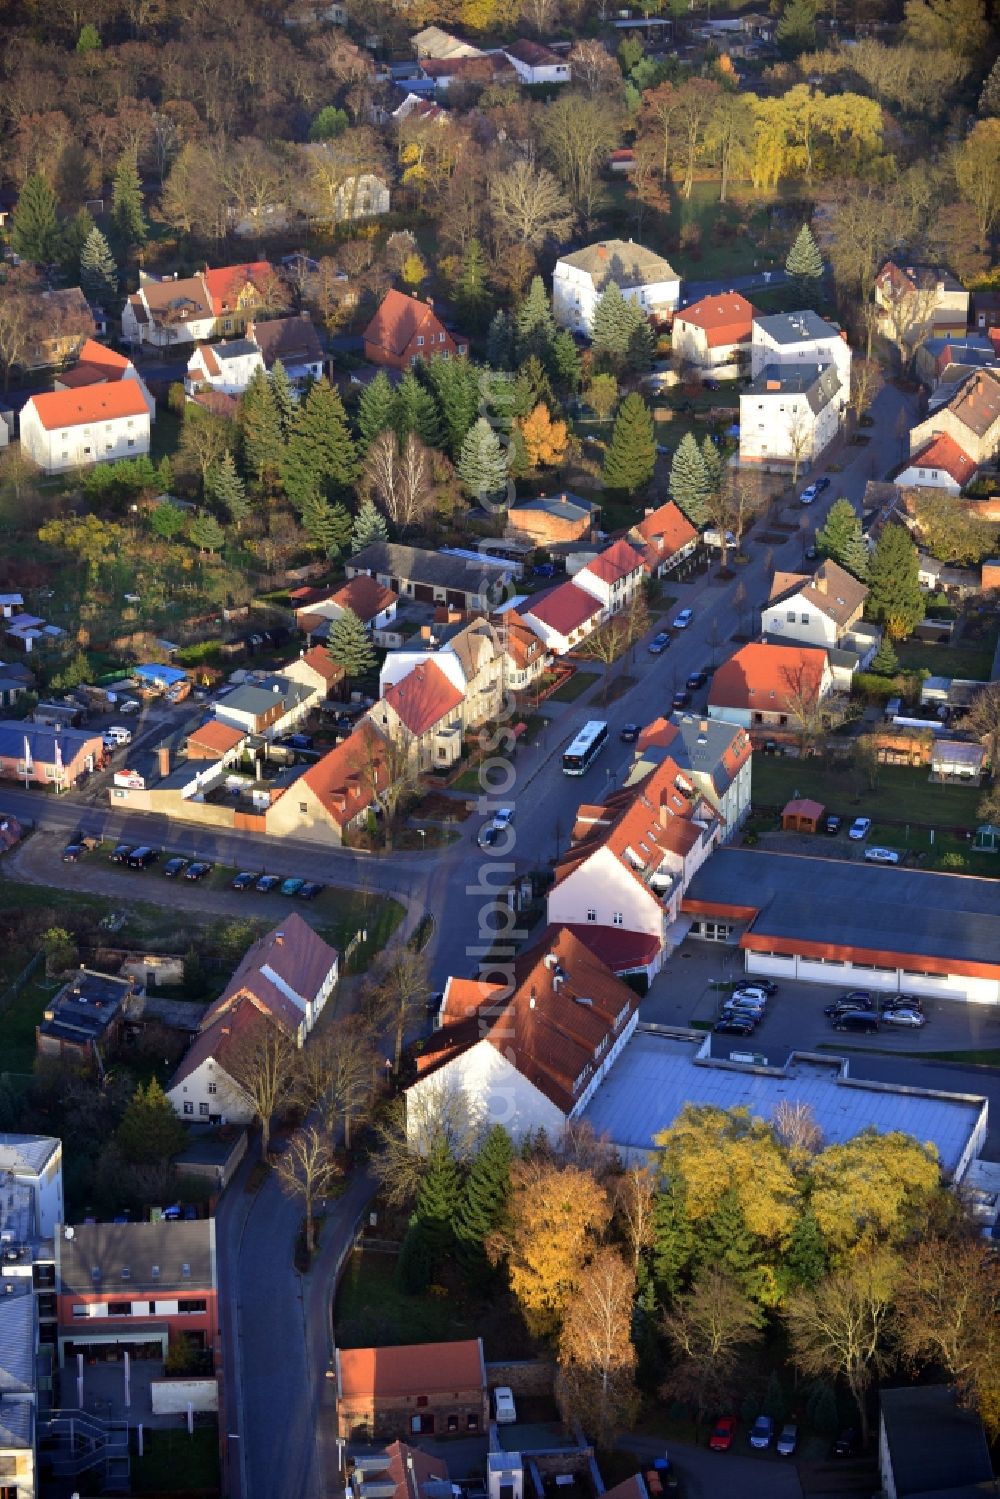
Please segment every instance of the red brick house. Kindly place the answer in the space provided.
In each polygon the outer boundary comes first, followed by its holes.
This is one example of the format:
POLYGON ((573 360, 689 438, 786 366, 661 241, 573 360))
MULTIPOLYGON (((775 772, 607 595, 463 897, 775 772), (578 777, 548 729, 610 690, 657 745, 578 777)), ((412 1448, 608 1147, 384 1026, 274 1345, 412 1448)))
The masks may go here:
POLYGON ((377 1348, 337 1349, 335 1359, 337 1430, 342 1439, 375 1440, 404 1436, 486 1432, 489 1417, 487 1386, 482 1339, 377 1348))
POLYGON ((461 335, 452 335, 444 326, 430 302, 422 302, 414 296, 408 296, 396 289, 389 289, 363 335, 365 356, 370 363, 403 371, 421 359, 429 359, 433 356, 457 357, 468 354, 468 341, 461 335))

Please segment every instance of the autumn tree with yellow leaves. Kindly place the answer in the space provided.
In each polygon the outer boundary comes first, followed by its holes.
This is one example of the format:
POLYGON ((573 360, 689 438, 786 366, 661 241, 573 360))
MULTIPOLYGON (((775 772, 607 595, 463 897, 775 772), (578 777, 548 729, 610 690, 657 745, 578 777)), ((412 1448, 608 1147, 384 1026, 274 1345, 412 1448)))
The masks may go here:
POLYGON ((539 402, 534 408, 519 424, 528 463, 533 468, 559 466, 565 458, 568 440, 567 424, 563 421, 553 419, 545 402, 539 402))
POLYGON ((601 1449, 609 1450, 620 1431, 632 1423, 639 1402, 635 1382, 636 1355, 631 1332, 636 1288, 634 1270, 616 1249, 602 1245, 583 1268, 566 1309, 560 1337, 557 1397, 565 1419, 576 1417, 601 1449))

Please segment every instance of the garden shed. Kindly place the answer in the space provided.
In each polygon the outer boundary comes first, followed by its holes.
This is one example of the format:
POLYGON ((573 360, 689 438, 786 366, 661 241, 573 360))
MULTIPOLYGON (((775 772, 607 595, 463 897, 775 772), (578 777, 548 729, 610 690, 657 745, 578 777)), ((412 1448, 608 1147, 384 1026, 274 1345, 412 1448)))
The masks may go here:
POLYGON ((824 805, 807 797, 790 800, 785 806, 781 815, 782 831, 816 833, 825 811, 824 805))

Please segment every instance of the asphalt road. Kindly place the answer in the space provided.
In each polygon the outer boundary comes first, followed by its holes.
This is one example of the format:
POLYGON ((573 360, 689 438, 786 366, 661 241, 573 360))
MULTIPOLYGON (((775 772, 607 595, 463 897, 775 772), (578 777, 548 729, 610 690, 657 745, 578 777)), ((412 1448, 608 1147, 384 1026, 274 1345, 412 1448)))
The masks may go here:
POLYGON ((654 1438, 628 1437, 622 1439, 618 1446, 635 1453, 640 1462, 650 1462, 667 1451, 671 1462, 681 1480, 683 1499, 719 1499, 723 1496, 737 1496, 741 1499, 801 1499, 802 1489, 797 1470, 793 1462, 778 1458, 774 1452, 751 1453, 747 1450, 716 1454, 703 1447, 671 1442, 667 1444, 654 1438))

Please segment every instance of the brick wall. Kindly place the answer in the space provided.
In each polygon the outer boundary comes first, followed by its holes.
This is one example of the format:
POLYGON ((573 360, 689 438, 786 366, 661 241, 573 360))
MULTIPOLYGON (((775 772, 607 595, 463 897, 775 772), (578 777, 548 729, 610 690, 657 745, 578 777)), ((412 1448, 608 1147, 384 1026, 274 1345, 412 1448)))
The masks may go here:
POLYGON ((515 1396, 548 1396, 553 1393, 556 1372, 554 1363, 544 1360, 511 1360, 499 1362, 486 1362, 487 1387, 491 1390, 499 1386, 508 1386, 515 1396))

